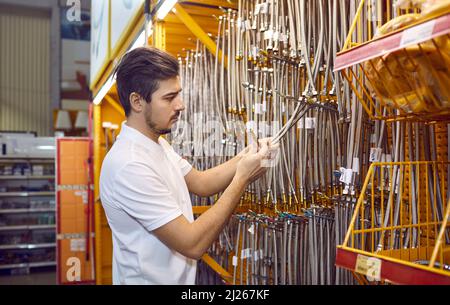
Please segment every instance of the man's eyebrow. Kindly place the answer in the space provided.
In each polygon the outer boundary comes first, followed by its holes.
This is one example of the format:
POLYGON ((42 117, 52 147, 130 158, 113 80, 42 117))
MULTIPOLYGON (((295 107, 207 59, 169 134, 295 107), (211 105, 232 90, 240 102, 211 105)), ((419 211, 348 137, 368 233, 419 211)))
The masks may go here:
POLYGON ((181 89, 180 89, 176 91, 172 91, 167 93, 163 95, 163 99, 165 97, 168 97, 173 96, 178 94, 183 90, 181 89))

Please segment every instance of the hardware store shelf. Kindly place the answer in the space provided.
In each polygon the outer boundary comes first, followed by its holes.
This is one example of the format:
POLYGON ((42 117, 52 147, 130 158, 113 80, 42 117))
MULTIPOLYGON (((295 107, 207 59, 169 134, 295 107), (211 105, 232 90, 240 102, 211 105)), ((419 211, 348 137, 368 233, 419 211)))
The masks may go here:
POLYGON ((445 233, 448 229, 448 221, 450 217, 450 201, 442 206, 442 218, 431 213, 432 202, 430 198, 430 189, 446 193, 447 189, 443 183, 434 187, 428 187, 428 177, 432 177, 435 181, 440 179, 444 180, 444 174, 438 169, 450 166, 449 162, 437 161, 409 161, 407 162, 374 162, 370 166, 343 243, 337 247, 336 265, 353 271, 356 277, 364 279, 364 275, 376 281, 384 280, 396 284, 424 285, 429 284, 443 284, 450 285, 450 248, 445 238, 445 233), (409 183, 404 183, 403 178, 409 178, 412 172, 417 173, 417 199, 414 203, 412 198, 407 198, 409 183), (388 205, 396 200, 396 195, 400 201, 398 205, 398 219, 395 218, 394 208, 388 209, 388 205), (396 192, 393 185, 389 188, 384 187, 384 180, 393 181, 400 176, 396 192), (415 209, 419 217, 414 221, 412 214, 415 209), (371 191, 367 192, 369 182, 372 186, 371 191), (434 220, 433 215, 438 219, 434 220))
POLYGON ((355 250, 356 249, 339 246, 337 248, 336 261, 336 265, 356 272, 358 268, 357 264, 358 256, 369 257, 373 260, 379 263, 380 273, 380 278, 396 284, 419 285, 450 285, 450 277, 445 272, 438 270, 431 271, 428 267, 404 261, 400 261, 390 257, 377 255, 368 252, 355 250))
POLYGON ((28 213, 32 213, 51 212, 55 212, 55 208, 32 208, 30 209, 0 209, 0 214, 9 214, 28 213))
POLYGON ((5 193, 0 193, 0 197, 24 197, 41 196, 51 196, 55 195, 55 192, 3 192, 5 193))
POLYGON ((50 261, 48 262, 42 262, 26 263, 14 264, 0 265, 0 269, 4 269, 21 268, 41 267, 54 266, 56 266, 56 262, 54 261, 50 261))
POLYGON ((0 227, 0 231, 6 231, 21 230, 25 230, 44 229, 49 229, 56 228, 56 225, 21 225, 19 226, 2 226, 0 227))
POLYGON ((56 177, 53 175, 44 175, 40 176, 26 175, 21 176, 15 175, 6 175, 4 176, 0 176, 0 180, 29 180, 34 179, 32 180, 47 179, 53 179, 56 177))
POLYGON ((54 159, 52 158, 32 158, 28 159, 24 158, 23 157, 18 159, 14 157, 1 157, 0 160, 0 164, 9 164, 24 163, 28 163, 47 164, 52 164, 54 163, 54 159))
POLYGON ((56 243, 44 243, 40 244, 25 244, 7 245, 0 245, 0 250, 22 249, 34 249, 51 248, 56 246, 56 243))
POLYGON ((349 67, 389 53, 399 50, 408 46, 423 42, 439 36, 449 34, 450 32, 450 14, 445 15, 398 31, 394 32, 378 38, 337 54, 334 69, 334 71, 339 71, 349 67))

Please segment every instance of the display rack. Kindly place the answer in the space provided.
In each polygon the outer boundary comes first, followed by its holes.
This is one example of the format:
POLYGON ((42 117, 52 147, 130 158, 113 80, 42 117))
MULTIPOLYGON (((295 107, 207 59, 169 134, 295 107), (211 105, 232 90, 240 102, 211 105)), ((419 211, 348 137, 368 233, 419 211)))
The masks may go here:
POLYGON ((360 26, 356 27, 362 17, 361 11, 366 1, 361 1, 359 10, 342 51, 337 54, 334 70, 340 72, 350 84, 351 88, 369 116, 373 120, 406 120, 418 122, 437 121, 448 121, 450 117, 449 89, 450 75, 449 66, 450 60, 449 53, 450 47, 448 43, 450 30, 450 7, 443 8, 437 13, 429 16, 425 15, 412 24, 395 31, 368 41, 358 43, 350 41, 355 35, 362 36, 360 26))
POLYGON ((56 246, 55 239, 55 221, 54 158, 21 158, 3 157, 0 160, 0 254, 1 259, 0 269, 5 270, 23 269, 29 273, 30 268, 55 266, 55 250, 56 246))
MULTIPOLYGON (((391 122, 407 121, 414 124, 421 123, 433 130, 431 141, 436 141, 437 152, 431 155, 423 154, 425 142, 418 146, 429 135, 408 131, 409 138, 404 135, 405 144, 414 141, 417 151, 415 159, 425 161, 374 162, 370 165, 343 243, 337 248, 336 265, 352 271, 360 283, 429 284, 450 284, 450 247, 448 219, 450 215, 448 192, 448 148, 447 137, 442 135, 442 122, 450 121, 450 106, 447 101, 450 82, 449 58, 450 6, 443 6, 432 14, 423 14, 413 23, 377 38, 362 42, 362 13, 365 2, 362 0, 342 51, 336 55, 335 69, 345 77, 358 101, 362 104, 370 119, 391 122)), ((407 152, 401 159, 412 160, 407 152)))
POLYGON ((450 284, 450 246, 448 242, 449 232, 448 219, 450 215, 449 203, 439 198, 438 193, 445 197, 447 190, 443 169, 448 166, 450 162, 415 161, 417 162, 393 162, 385 163, 377 162, 372 164, 367 175, 343 244, 338 247, 336 261, 337 265, 357 272, 379 281, 382 279, 393 283, 404 284, 450 284), (414 190, 410 177, 414 173, 418 181, 418 185, 414 190), (394 208, 394 202, 399 202, 398 208, 394 208), (429 179, 434 180, 430 186, 429 179))

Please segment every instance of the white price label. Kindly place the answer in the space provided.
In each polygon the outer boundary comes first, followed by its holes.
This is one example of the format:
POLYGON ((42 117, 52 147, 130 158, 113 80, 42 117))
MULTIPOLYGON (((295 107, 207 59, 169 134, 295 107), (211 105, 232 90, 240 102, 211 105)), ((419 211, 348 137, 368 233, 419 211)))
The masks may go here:
POLYGON ((382 155, 382 149, 380 148, 371 148, 369 158, 369 162, 379 162, 382 155))
POLYGON ((397 195, 399 191, 399 185, 400 175, 402 174, 398 173, 396 177, 396 178, 394 191, 397 195))
POLYGON ((232 259, 232 264, 233 266, 237 266, 238 264, 238 258, 235 256, 233 256, 232 259))
POLYGON ((269 3, 267 2, 263 3, 261 3, 260 6, 260 12, 263 14, 267 14, 269 10, 269 3))
POLYGON ((246 124, 246 126, 247 132, 251 132, 253 130, 254 132, 257 128, 257 126, 255 121, 248 121, 246 124))
POLYGON ((248 230, 249 233, 253 235, 254 233, 254 225, 252 224, 248 230))
MULTIPOLYGON (((385 157, 385 162, 392 162, 392 155, 390 154, 386 154, 385 157)), ((387 168, 391 168, 390 164, 389 166, 388 164, 387 168)))
POLYGON ((381 278, 381 270, 382 262, 380 259, 372 257, 365 256, 360 254, 358 254, 356 264, 355 271, 359 273, 363 274, 367 276, 369 280, 374 281, 379 281, 381 278))
POLYGON ((248 20, 245 20, 245 28, 246 30, 250 30, 251 28, 251 24, 250 20, 246 19, 248 20))
POLYGON ((273 30, 268 30, 264 32, 264 39, 267 40, 272 39, 273 37, 273 30))
POLYGON ((354 159, 353 157, 353 161, 352 168, 353 172, 358 173, 359 173, 359 158, 355 157, 354 159))
POLYGON ((372 144, 376 144, 376 139, 377 141, 376 136, 376 134, 371 134, 370 139, 370 143, 372 144))
POLYGON ((263 112, 263 104, 259 103, 256 103, 254 107, 254 110, 256 114, 262 114, 263 112))
POLYGON ((340 182, 342 182, 346 184, 350 184, 351 183, 352 173, 353 175, 353 171, 350 167, 349 169, 345 169, 341 170, 342 173, 340 178, 340 182))
POLYGON ((253 57, 257 57, 258 55, 258 48, 257 46, 253 46, 252 49, 252 55, 253 57))
POLYGON ((433 32, 435 24, 435 20, 432 20, 413 27, 409 29, 404 30, 401 40, 400 45, 401 47, 405 47, 405 46, 417 43, 427 40, 430 38, 433 32))
POLYGON ((391 154, 386 154, 385 157, 386 162, 392 162, 392 158, 391 154))
POLYGON ((314 129, 316 126, 316 118, 312 117, 307 117, 305 121, 305 128, 308 129, 314 129))
POLYGON ((253 23, 251 28, 252 30, 256 30, 257 28, 257 20, 258 19, 254 18, 253 23))
POLYGON ((83 237, 82 239, 71 239, 70 242, 70 250, 73 252, 83 252, 85 251, 85 247, 86 241, 83 237))
POLYGON ((251 250, 252 249, 248 248, 246 250, 246 256, 244 257, 249 258, 251 257, 251 250))
POLYGON ((276 30, 273 34, 273 39, 274 41, 278 41, 280 36, 280 33, 277 31, 276 30))
POLYGON ((88 192, 86 191, 77 191, 76 190, 75 195, 78 196, 82 197, 82 200, 84 204, 87 204, 88 202, 88 192))
POLYGON ((307 117, 305 118, 301 118, 297 123, 297 128, 302 129, 304 128, 309 129, 314 129, 316 126, 316 118, 311 117, 307 117))
POLYGON ((261 4, 256 4, 255 7, 254 15, 258 15, 260 11, 261 7, 261 4))

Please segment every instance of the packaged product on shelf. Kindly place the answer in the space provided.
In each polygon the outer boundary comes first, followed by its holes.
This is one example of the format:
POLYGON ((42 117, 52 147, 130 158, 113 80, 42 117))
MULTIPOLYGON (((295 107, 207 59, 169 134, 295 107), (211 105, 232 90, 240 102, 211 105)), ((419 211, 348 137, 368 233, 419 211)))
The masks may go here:
MULTIPOLYGON (((450 75, 448 71, 450 64, 450 43, 447 35, 422 43, 412 45, 398 51, 389 53, 364 63, 368 78, 368 87, 379 99, 385 105, 399 109, 407 113, 432 113, 450 108, 450 75)), ((374 39, 413 24, 421 20, 421 14, 405 14, 391 20, 378 29, 374 39)))
POLYGON ((33 165, 32 168, 32 175, 35 176, 43 176, 44 174, 44 166, 42 165, 33 165))
POLYGON ((7 165, 8 166, 4 166, 3 169, 3 175, 7 176, 12 175, 13 170, 13 166, 7 165))

